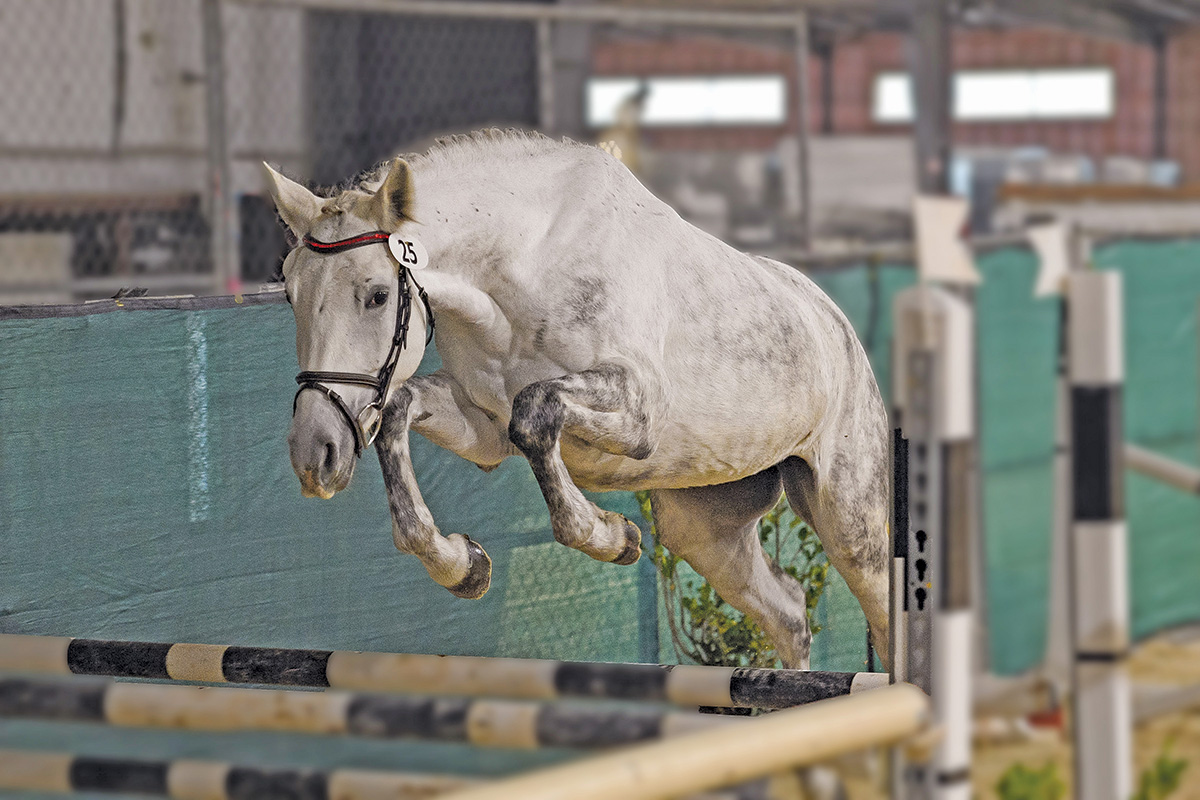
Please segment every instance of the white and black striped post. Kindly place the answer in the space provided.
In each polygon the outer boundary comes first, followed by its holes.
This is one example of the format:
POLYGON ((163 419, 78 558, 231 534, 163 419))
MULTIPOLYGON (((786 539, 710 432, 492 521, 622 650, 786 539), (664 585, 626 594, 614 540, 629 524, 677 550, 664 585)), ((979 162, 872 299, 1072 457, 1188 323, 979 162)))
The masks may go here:
POLYGON ((1129 612, 1127 534, 1124 516, 1124 445, 1122 419, 1122 389, 1124 378, 1122 284, 1120 273, 1079 270, 1067 275, 1066 329, 1070 398, 1071 498, 1072 520, 1068 545, 1070 611, 1073 671, 1076 796, 1090 800, 1125 800, 1133 792, 1131 689, 1126 669, 1129 640, 1129 612))
POLYGON ((974 441, 974 327, 971 306, 961 298, 939 287, 921 285, 897 294, 895 302, 895 333, 894 384, 895 418, 908 438, 907 494, 908 520, 898 520, 895 535, 908 537, 904 579, 907 637, 906 680, 925 690, 933 699, 934 719, 945 733, 929 765, 909 765, 903 777, 904 797, 967 800, 970 796, 970 761, 973 648, 971 585, 972 497, 969 466, 974 441))

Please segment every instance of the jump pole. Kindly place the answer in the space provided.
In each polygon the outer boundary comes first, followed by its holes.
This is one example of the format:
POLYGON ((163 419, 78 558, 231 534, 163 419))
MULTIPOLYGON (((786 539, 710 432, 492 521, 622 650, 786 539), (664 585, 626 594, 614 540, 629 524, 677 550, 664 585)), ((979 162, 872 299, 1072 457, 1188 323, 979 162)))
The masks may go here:
POLYGON ((444 795, 444 800, 596 800, 665 800, 696 792, 732 785, 797 767, 806 766, 869 747, 895 745, 924 730, 929 722, 929 699, 913 686, 900 684, 862 695, 839 698, 746 720, 745 724, 732 729, 707 731, 582 760, 444 795))
POLYGON ((974 431, 974 317, 969 303, 941 287, 921 283, 895 297, 894 416, 907 437, 907 521, 899 520, 894 535, 908 537, 903 588, 907 634, 906 680, 927 692, 932 699, 934 720, 945 733, 929 765, 909 765, 897 779, 897 794, 908 799, 967 800, 970 796, 970 761, 974 640, 971 578, 972 574, 973 490, 971 484, 974 431))
POLYGON ((0 672, 25 672, 56 675, 89 675, 197 682, 317 687, 362 691, 546 700, 571 698, 647 701, 689 706, 784 708, 881 687, 889 683, 887 674, 735 668, 686 665, 631 664, 248 647, 204 644, 131 642, 0 633, 0 672))
POLYGON ((707 729, 744 726, 750 718, 632 708, 601 708, 518 701, 358 694, 331 690, 322 692, 280 689, 213 687, 106 681, 0 679, 0 718, 93 723, 124 727, 203 731, 265 731, 391 739, 403 738, 465 743, 480 747, 535 749, 544 747, 597 748, 635 743, 707 729))
POLYGON ((87 757, 65 753, 21 750, 0 750, 0 789, 63 793, 86 792, 125 793, 173 798, 177 800, 260 800, 264 798, 302 800, 420 800, 469 787, 478 781, 451 776, 396 773, 370 770, 340 769, 329 771, 286 769, 266 769, 191 759, 160 761, 87 757))

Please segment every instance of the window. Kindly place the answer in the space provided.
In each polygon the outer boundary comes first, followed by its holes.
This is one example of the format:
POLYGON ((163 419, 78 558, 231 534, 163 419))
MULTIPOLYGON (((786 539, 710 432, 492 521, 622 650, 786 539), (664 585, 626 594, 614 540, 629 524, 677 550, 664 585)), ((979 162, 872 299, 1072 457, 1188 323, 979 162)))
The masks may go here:
POLYGON ((786 83, 781 75, 749 75, 745 76, 718 76, 593 78, 588 81, 586 93, 586 121, 591 128, 614 124, 619 106, 644 85, 648 91, 641 120, 645 126, 740 125, 779 125, 785 123, 787 114, 786 83))
MULTIPOLYGON (((954 75, 954 117, 955 121, 974 122, 1052 119, 1105 119, 1113 116, 1115 104, 1113 73, 1109 68, 982 71, 960 71, 954 75)), ((912 122, 913 114, 910 77, 905 73, 893 72, 876 75, 872 114, 875 122, 888 123, 912 122)))

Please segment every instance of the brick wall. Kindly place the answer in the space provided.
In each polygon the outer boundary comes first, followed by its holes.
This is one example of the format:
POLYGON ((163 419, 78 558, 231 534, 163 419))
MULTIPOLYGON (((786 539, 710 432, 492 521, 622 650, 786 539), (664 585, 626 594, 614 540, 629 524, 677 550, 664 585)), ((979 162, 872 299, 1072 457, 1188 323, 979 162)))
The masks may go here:
MULTIPOLYGON (((645 130, 646 141, 652 146, 663 149, 736 150, 773 148, 783 134, 797 129, 795 95, 795 57, 787 47, 768 47, 713 37, 683 36, 675 38, 618 38, 600 42, 593 48, 593 74, 598 76, 659 75, 675 76, 696 75, 783 74, 786 80, 789 100, 788 120, 784 126, 759 126, 675 127, 645 130)), ((810 77, 811 96, 815 97, 819 84, 818 74, 812 70, 810 77)))
MULTIPOLYGON (((959 123, 953 133, 958 144, 1008 147, 1037 144, 1062 153, 1081 153, 1099 159, 1109 155, 1154 157, 1154 53, 1147 45, 1087 37, 1064 31, 1044 29, 973 29, 956 31, 953 44, 955 65, 960 69, 1040 68, 1106 66, 1113 69, 1117 99, 1114 117, 1106 120, 993 122, 959 123)), ((794 55, 787 45, 769 46, 682 35, 671 39, 614 39, 598 42, 592 57, 596 75, 781 73, 787 77, 790 96, 794 98, 794 55)), ((876 33, 838 44, 833 53, 832 129, 834 134, 905 134, 907 126, 879 125, 871 121, 872 90, 877 73, 906 69, 906 39, 899 34, 876 33)), ((1185 178, 1200 180, 1200 94, 1200 30, 1178 34, 1169 50, 1168 155, 1182 162, 1185 178)), ((679 128, 654 130, 646 134, 654 146, 669 148, 769 148, 784 132, 797 129, 794 106, 786 126, 767 128, 679 128)), ((810 121, 814 132, 821 127, 820 87, 824 62, 814 56, 810 64, 810 121)))
POLYGON ((1168 65, 1168 106, 1167 145, 1170 156, 1180 162, 1185 179, 1200 183, 1200 28, 1194 28, 1177 36, 1172 40, 1168 65))

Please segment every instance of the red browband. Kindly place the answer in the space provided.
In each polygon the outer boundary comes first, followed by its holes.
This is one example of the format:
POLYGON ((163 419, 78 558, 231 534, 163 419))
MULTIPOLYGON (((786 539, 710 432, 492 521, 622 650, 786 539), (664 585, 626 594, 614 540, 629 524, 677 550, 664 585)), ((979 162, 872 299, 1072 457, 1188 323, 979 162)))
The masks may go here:
POLYGON ((325 253, 335 253, 379 242, 386 243, 391 235, 385 231, 376 231, 333 242, 322 242, 306 235, 302 241, 305 246, 315 251, 325 253))

